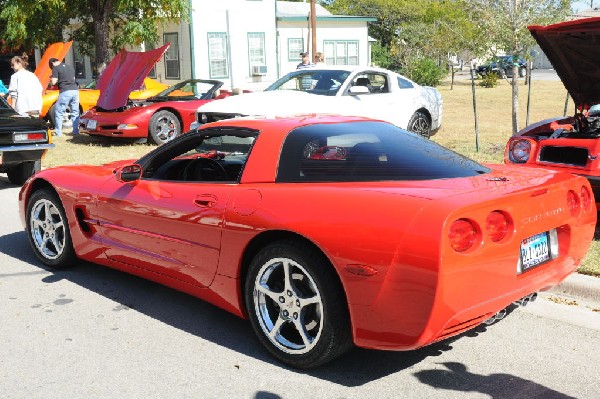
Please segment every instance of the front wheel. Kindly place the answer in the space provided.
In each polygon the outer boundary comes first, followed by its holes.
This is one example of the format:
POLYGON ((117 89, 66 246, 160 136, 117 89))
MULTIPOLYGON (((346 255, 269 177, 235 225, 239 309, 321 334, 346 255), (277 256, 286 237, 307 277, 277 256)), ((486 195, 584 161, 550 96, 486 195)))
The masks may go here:
POLYGON ((271 245, 261 250, 251 263, 245 285, 245 297, 248 314, 253 328, 260 341, 272 355, 285 364, 299 368, 310 368, 323 364, 346 352, 352 345, 347 304, 341 285, 331 264, 319 253, 306 245, 292 241, 283 241, 271 245))
POLYGON ((416 111, 413 115, 409 121, 408 125, 407 130, 417 134, 425 138, 429 139, 431 135, 431 123, 428 116, 424 113, 420 111, 416 111))
POLYGON ((149 137, 154 143, 160 145, 171 141, 181 133, 181 125, 179 120, 176 115, 169 111, 163 110, 156 113, 151 117, 149 127, 149 137))
POLYGON ((27 209, 27 231, 29 240, 33 250, 37 257, 46 265, 57 268, 64 268, 72 265, 76 257, 72 244, 68 222, 66 215, 61 202, 57 195, 53 192, 47 189, 41 189, 34 192, 29 199, 27 209))
POLYGON ((27 179, 33 175, 41 170, 41 160, 31 161, 23 162, 12 167, 7 171, 7 176, 10 182, 16 185, 23 185, 27 179))

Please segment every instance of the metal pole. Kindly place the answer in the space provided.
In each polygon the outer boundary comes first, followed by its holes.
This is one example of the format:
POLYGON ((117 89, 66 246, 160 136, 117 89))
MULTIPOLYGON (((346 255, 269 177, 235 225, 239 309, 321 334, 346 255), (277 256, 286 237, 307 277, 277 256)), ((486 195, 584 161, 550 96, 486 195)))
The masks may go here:
POLYGON ((311 36, 311 47, 310 62, 313 62, 317 49, 317 37, 316 30, 317 26, 316 21, 316 0, 311 0, 310 5, 310 14, 311 36))
POLYGON ((475 136, 476 152, 479 152, 479 140, 478 135, 479 137, 478 128, 477 108, 476 101, 475 80, 474 73, 474 69, 472 68, 470 69, 471 75, 472 88, 473 102, 474 115, 475 127, 475 136))
POLYGON ((532 73, 531 75, 532 69, 532 63, 534 62, 529 62, 528 65, 527 77, 528 81, 528 89, 527 104, 526 117, 526 121, 525 126, 529 126, 530 105, 531 89, 532 73))

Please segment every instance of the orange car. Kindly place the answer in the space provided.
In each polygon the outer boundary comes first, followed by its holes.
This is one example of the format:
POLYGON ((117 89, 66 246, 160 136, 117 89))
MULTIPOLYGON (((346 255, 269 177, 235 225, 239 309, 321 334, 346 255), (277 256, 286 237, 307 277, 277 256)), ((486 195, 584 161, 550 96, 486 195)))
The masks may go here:
MULTIPOLYGON (((79 90, 79 102, 80 114, 88 111, 91 107, 95 106, 101 92, 95 89, 96 85, 96 80, 90 83, 79 90)), ((142 88, 131 93, 129 98, 133 100, 139 100, 148 98, 157 94, 169 87, 169 85, 163 84, 150 78, 145 78, 142 88)), ((55 126, 54 106, 58 98, 59 90, 47 90, 43 96, 43 101, 42 110, 40 116, 49 121, 52 126, 55 126)), ((67 112, 66 118, 71 118, 67 112)))

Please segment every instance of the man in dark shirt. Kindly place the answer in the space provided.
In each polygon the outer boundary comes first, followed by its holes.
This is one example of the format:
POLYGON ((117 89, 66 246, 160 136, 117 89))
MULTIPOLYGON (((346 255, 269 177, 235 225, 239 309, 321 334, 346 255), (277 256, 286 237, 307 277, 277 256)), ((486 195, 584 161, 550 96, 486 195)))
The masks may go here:
POLYGON ((71 118, 73 126, 73 135, 79 134, 79 88, 75 78, 75 72, 72 66, 61 62, 55 58, 49 59, 49 65, 52 70, 51 79, 52 85, 58 85, 59 89, 59 95, 55 107, 55 133, 58 137, 62 135, 62 127, 64 115, 67 107, 69 107, 71 112, 71 118))

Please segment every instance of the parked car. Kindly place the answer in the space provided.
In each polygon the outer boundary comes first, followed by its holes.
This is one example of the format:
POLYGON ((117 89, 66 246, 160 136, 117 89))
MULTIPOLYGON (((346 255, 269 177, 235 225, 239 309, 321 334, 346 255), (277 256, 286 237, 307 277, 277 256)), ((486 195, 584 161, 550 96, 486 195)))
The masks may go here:
POLYGON ((375 68, 337 66, 306 68, 289 73, 269 86, 264 92, 244 94, 201 106, 198 111, 197 125, 221 119, 245 115, 277 115, 282 116, 309 113, 322 113, 363 116, 390 122, 397 126, 419 134, 427 138, 436 133, 442 122, 442 97, 437 89, 418 85, 405 77, 388 70, 375 68))
POLYGON ((512 77, 513 71, 513 65, 517 63, 518 73, 518 77, 525 77, 527 68, 527 62, 522 58, 511 55, 505 55, 503 56, 499 56, 489 61, 485 64, 478 66, 476 69, 477 75, 484 76, 490 73, 494 73, 501 77, 512 77))
POLYGON ((224 84, 220 81, 214 80, 190 79, 176 84, 152 97, 138 101, 129 101, 125 107, 114 110, 99 110, 94 106, 80 118, 80 131, 91 135, 123 138, 148 139, 157 144, 163 144, 174 139, 195 121, 197 108, 202 105, 216 98, 223 98, 231 94, 229 91, 219 89, 224 84))
POLYGON ((585 176, 591 184, 596 204, 600 208, 600 113, 589 107, 595 104, 600 104, 600 92, 597 88, 598 74, 596 64, 593 59, 600 54, 600 49, 593 45, 594 41, 600 38, 600 18, 590 18, 543 26, 530 26, 529 30, 548 58, 574 102, 576 110, 573 116, 563 117, 555 117, 531 124, 513 135, 506 144, 504 162, 529 167, 559 170, 585 176))
POLYGON ((28 178, 41 169, 41 161, 47 150, 54 147, 45 123, 38 118, 20 116, 6 101, 5 98, 0 96, 0 173, 6 173, 10 182, 17 185, 23 184, 28 178))
POLYGON ((595 205, 589 201, 590 185, 585 178, 564 173, 505 165, 484 166, 386 122, 354 117, 304 115, 286 118, 239 118, 208 124, 172 140, 139 159, 96 166, 71 165, 41 171, 19 193, 20 216, 35 255, 46 265, 59 268, 77 265, 78 260, 94 262, 148 278, 203 299, 249 320, 259 340, 274 357, 290 366, 302 368, 316 367, 340 355, 353 346, 391 350, 412 350, 461 333, 487 321, 503 318, 505 307, 555 285, 576 269, 591 244, 596 220, 595 205))
MULTIPOLYGON (((100 92, 96 87, 97 81, 95 80, 79 89, 79 108, 80 114, 86 112, 91 108, 95 106, 99 98, 100 92)), ((141 100, 153 96, 169 87, 169 85, 164 84, 150 78, 145 78, 142 86, 137 90, 133 90, 128 97, 132 100, 141 100)), ((40 116, 49 122, 51 127, 55 127, 55 104, 58 98, 59 93, 58 89, 48 89, 42 97, 43 104, 40 116)), ((65 113, 65 120, 70 122, 70 112, 65 113)))

